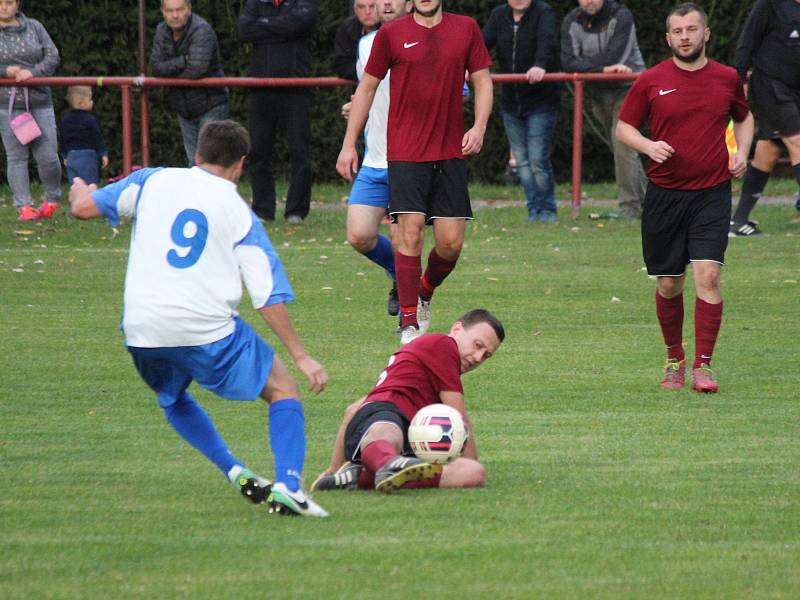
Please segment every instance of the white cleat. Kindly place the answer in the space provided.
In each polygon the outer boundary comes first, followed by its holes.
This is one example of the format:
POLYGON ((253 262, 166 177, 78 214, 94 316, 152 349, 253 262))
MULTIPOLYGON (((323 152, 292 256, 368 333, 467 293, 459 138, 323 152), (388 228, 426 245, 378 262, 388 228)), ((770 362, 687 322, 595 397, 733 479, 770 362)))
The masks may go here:
POLYGON ((283 483, 276 483, 272 485, 271 492, 267 500, 269 507, 269 512, 284 515, 296 515, 314 517, 328 517, 329 513, 316 503, 301 490, 292 493, 283 483))
POLYGON ((419 327, 420 334, 425 334, 429 329, 431 322, 431 300, 426 301, 419 298, 417 308, 417 320, 419 327))
POLYGON ((401 330, 401 347, 409 343, 423 334, 418 327, 414 325, 409 325, 401 330))

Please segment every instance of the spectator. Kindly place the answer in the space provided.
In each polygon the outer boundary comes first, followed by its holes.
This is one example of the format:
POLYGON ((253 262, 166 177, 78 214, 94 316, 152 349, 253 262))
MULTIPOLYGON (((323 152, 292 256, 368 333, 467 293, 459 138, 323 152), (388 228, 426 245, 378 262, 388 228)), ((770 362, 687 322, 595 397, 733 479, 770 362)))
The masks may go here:
MULTIPOLYGON (((192 12, 191 0, 161 0, 161 10, 164 21, 157 26, 150 59, 151 72, 156 76, 195 79, 224 76, 218 42, 215 32, 205 20, 192 12)), ((184 88, 170 87, 167 92, 173 107, 177 113, 188 165, 194 165, 198 134, 203 125, 208 122, 228 119, 228 89, 219 87, 197 88, 184 88)))
POLYGON ((354 0, 353 7, 354 14, 343 21, 337 29, 334 40, 334 51, 333 56, 335 73, 342 78, 357 81, 356 64, 359 41, 363 35, 375 30, 379 27, 378 13, 376 0, 354 0))
MULTIPOLYGON (((561 61, 564 72, 622 73, 641 72, 646 67, 638 46, 633 17, 630 10, 613 0, 578 0, 579 6, 566 15, 561 28, 561 61)), ((618 141, 614 133, 622 104, 631 85, 629 81, 594 83, 588 87, 587 101, 592 115, 601 122, 602 126, 609 136, 614 155, 615 177, 618 187, 619 207, 623 216, 636 219, 641 216, 646 180, 640 157, 637 152, 618 141)))
MULTIPOLYGON (((253 194, 252 209, 262 220, 274 220, 276 204, 273 168, 274 148, 277 130, 284 129, 291 163, 291 176, 284 215, 288 223, 301 223, 309 213, 312 179, 310 113, 312 94, 309 88, 257 88, 250 91, 248 107, 252 151, 250 155, 250 171, 253 194)), ((241 41, 253 43, 248 75, 255 77, 307 77, 311 69, 311 37, 318 13, 318 0, 247 0, 239 16, 239 33, 241 41)))
MULTIPOLYGON (((7 176, 12 193, 14 206, 19 212, 19 220, 26 221, 51 217, 60 206, 61 165, 58 154, 57 128, 50 87, 4 87, 0 89, 0 134, 7 158, 7 176), (41 135, 26 144, 21 143, 11 130, 10 124, 13 119, 29 110, 41 130, 41 135), (31 151, 36 161, 39 175, 45 190, 45 196, 38 211, 33 206, 30 191, 28 164, 31 151), (14 95, 12 109, 5 109, 14 95)), ((4 0, 0 5, 0 74, 17 82, 23 82, 33 77, 53 75, 60 61, 58 50, 44 27, 39 21, 27 18, 19 9, 19 2, 4 0)))
POLYGON ((71 184, 75 177, 79 177, 89 184, 99 184, 99 163, 105 169, 108 165, 108 153, 98 120, 91 112, 93 106, 92 88, 88 86, 69 86, 66 96, 70 109, 62 118, 60 125, 61 144, 63 161, 67 169, 67 181, 71 184))
POLYGON ((556 221, 556 207, 553 170, 550 158, 554 131, 559 109, 560 87, 558 83, 542 83, 542 79, 547 71, 558 71, 558 55, 555 13, 548 3, 538 0, 508 0, 507 4, 499 6, 493 10, 483 30, 484 39, 489 50, 495 47, 501 73, 526 73, 528 84, 505 84, 502 89, 501 112, 506 132, 516 164, 517 173, 527 196, 528 221, 556 221))

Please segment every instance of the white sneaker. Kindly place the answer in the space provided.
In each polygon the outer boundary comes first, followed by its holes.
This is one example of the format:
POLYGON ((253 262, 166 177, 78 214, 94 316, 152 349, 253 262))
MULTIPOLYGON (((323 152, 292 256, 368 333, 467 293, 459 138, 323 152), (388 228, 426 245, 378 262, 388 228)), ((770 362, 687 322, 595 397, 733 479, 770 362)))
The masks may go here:
POLYGON ((328 517, 329 513, 324 509, 308 497, 301 489, 295 492, 291 492, 283 483, 274 483, 271 489, 271 493, 267 499, 270 508, 269 512, 285 515, 295 515, 315 517, 328 517))
POLYGON ((426 301, 419 298, 417 308, 417 320, 419 327, 420 334, 423 334, 427 332, 430 326, 431 320, 431 300, 426 301))
POLYGON ((409 343, 418 337, 422 335, 422 333, 418 327, 414 325, 409 325, 401 330, 401 347, 409 343))

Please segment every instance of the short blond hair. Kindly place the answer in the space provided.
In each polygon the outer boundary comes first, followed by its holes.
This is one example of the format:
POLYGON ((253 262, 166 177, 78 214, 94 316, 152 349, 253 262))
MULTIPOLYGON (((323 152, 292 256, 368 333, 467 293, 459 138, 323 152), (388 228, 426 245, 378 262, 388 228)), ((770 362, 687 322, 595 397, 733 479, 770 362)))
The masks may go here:
POLYGON ((66 98, 70 108, 75 109, 81 99, 91 99, 92 95, 92 88, 89 86, 71 86, 67 88, 66 98))

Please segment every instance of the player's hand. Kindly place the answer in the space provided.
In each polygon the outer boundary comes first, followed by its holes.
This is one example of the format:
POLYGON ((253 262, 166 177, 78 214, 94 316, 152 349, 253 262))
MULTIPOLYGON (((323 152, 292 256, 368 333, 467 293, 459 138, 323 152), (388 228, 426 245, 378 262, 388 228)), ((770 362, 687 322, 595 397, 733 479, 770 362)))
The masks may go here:
POLYGON ((649 158, 655 162, 660 164, 671 158, 675 151, 669 144, 663 141, 656 141, 650 143, 646 153, 649 158))
POLYGON ((107 168, 109 161, 108 156, 102 156, 101 159, 101 165, 103 169, 107 168))
POLYGON ((618 63, 619 64, 609 65, 603 68, 603 73, 631 73, 632 69, 624 64, 618 63))
POLYGON ((354 174, 358 172, 358 155, 355 148, 342 148, 336 163, 336 170, 341 176, 349 182, 351 182, 354 174))
POLYGON ((746 161, 738 152, 730 156, 729 167, 729 171, 733 176, 737 178, 741 178, 746 171, 747 165, 746 161))
POLYGON ((529 84, 541 82, 546 72, 543 68, 534 66, 529 69, 526 74, 527 79, 529 84))
POLYGON ((349 118, 349 114, 352 106, 352 102, 354 95, 351 95, 350 101, 342 105, 341 109, 341 113, 344 119, 346 120, 349 118))
POLYGON ((294 362, 297 367, 305 376, 313 393, 318 394, 323 391, 327 383, 328 379, 327 373, 322 365, 309 356, 305 355, 294 362))
POLYGON ((478 154, 482 150, 484 136, 485 132, 485 128, 482 129, 476 126, 474 126, 465 133, 462 139, 462 154, 466 156, 478 154))

